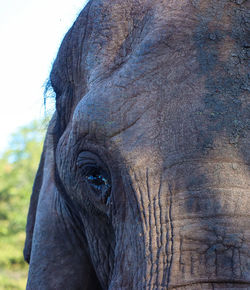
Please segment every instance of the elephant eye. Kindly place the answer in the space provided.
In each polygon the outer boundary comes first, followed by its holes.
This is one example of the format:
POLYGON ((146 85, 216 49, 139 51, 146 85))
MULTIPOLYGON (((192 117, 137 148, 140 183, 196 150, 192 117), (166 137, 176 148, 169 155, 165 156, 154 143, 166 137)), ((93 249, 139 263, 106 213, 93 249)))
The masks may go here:
POLYGON ((102 201, 102 203, 106 204, 108 203, 110 199, 110 195, 111 187, 109 179, 106 173, 101 168, 89 166, 86 166, 83 170, 83 172, 84 178, 91 187, 97 194, 98 198, 102 201))
POLYGON ((98 156, 90 152, 85 151, 80 153, 79 158, 78 156, 77 164, 80 170, 83 180, 88 184, 95 195, 101 202, 106 204, 110 201, 111 186, 110 175, 108 169, 98 156))
POLYGON ((106 174, 102 172, 102 169, 100 168, 93 168, 89 167, 91 168, 85 168, 85 172, 84 174, 86 179, 89 183, 93 185, 99 189, 101 189, 102 186, 109 187, 110 187, 109 181, 107 177, 105 177, 106 174))

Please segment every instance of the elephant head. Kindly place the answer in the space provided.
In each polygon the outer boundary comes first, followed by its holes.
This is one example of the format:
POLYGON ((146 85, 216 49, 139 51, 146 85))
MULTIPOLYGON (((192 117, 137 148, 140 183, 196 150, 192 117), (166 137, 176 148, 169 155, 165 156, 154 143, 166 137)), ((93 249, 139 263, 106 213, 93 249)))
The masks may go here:
POLYGON ((30 265, 27 289, 237 289, 250 287, 250 218, 249 168, 250 156, 249 131, 250 127, 249 86, 249 75, 247 71, 247 59, 249 55, 247 5, 245 1, 186 0, 182 1, 142 0, 90 0, 64 38, 50 76, 50 82, 56 94, 56 111, 49 125, 40 164, 35 181, 28 215, 26 244, 24 254, 30 265))

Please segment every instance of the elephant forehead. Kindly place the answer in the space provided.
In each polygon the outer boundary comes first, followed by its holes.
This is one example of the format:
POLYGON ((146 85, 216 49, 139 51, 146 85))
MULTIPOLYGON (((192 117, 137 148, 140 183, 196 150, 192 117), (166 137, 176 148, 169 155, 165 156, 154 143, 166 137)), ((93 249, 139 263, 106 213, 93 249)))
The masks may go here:
MULTIPOLYGON (((164 129, 168 124, 166 115, 176 113, 175 108, 171 111, 166 108, 170 105, 182 107, 187 113, 200 95, 200 91, 204 90, 202 81, 197 82, 197 72, 199 64, 195 59, 196 55, 193 42, 190 33, 193 19, 177 17, 174 22, 170 21, 166 24, 166 19, 159 17, 150 27, 144 22, 140 24, 142 30, 146 30, 142 37, 131 34, 121 46, 120 51, 114 58, 113 66, 105 67, 105 74, 91 67, 87 86, 88 92, 81 99, 74 111, 72 125, 77 139, 87 134, 93 135, 101 140, 115 140, 121 138, 127 142, 140 144, 139 140, 143 140, 143 147, 151 139, 156 140, 156 135, 164 135, 164 129), (189 102, 188 108, 183 108, 183 104, 189 102), (177 23, 183 23, 178 27, 177 23), (124 55, 119 53, 123 51, 124 55), (126 42, 131 40, 131 43, 126 42)), ((106 57, 113 51, 109 51, 102 57, 96 53, 89 54, 100 57, 99 65, 106 64, 106 57)), ((87 66, 82 66, 85 70, 87 66)), ((90 61, 91 65, 95 62, 90 61)))
POLYGON ((139 1, 129 1, 119 0, 115 1, 99 0, 94 1, 90 1, 86 7, 79 16, 75 23, 64 39, 53 67, 51 75, 51 80, 54 86, 62 90, 65 83, 69 81, 80 85, 83 81, 88 88, 94 83, 112 74, 131 58, 137 62, 148 62, 147 54, 155 58, 159 51, 165 50, 174 47, 181 49, 180 45, 190 36, 195 20, 192 15, 191 8, 186 4, 190 1, 182 1, 177 6, 170 1, 149 1, 145 0, 139 1))
POLYGON ((91 90, 88 94, 84 96, 77 106, 74 112, 72 126, 77 138, 81 138, 87 134, 96 138, 100 141, 112 138, 122 133, 132 127, 135 134, 142 134, 146 135, 147 129, 146 123, 152 127, 156 127, 156 120, 155 116, 156 112, 156 92, 147 92, 144 88, 138 87, 129 87, 125 90, 114 86, 110 87, 103 85, 101 85, 91 90))
MULTIPOLYGON (((199 8, 196 14, 191 13, 193 8, 184 1, 176 7, 176 1, 154 1, 145 19, 137 22, 131 21, 135 14, 125 14, 124 19, 110 18, 103 21, 99 21, 103 13, 97 13, 100 1, 90 1, 94 4, 90 8, 88 16, 84 17, 89 21, 85 33, 80 32, 81 16, 73 28, 71 37, 68 41, 69 47, 68 51, 73 53, 73 57, 66 58, 62 53, 63 59, 67 59, 71 65, 68 71, 74 74, 72 82, 78 87, 83 87, 80 93, 76 93, 77 101, 81 99, 74 110, 72 123, 74 138, 81 138, 87 134, 103 142, 116 140, 121 148, 145 148, 147 144, 153 148, 158 148, 162 152, 170 152, 197 151, 197 154, 203 154, 212 147, 217 137, 230 139, 234 125, 227 121, 231 113, 238 111, 236 102, 231 101, 230 92, 222 87, 233 84, 232 75, 236 75, 236 71, 232 73, 222 60, 220 53, 222 47, 224 52, 223 56, 230 55, 233 40, 225 40, 226 44, 222 45, 221 39, 227 34, 226 28, 221 25, 219 19, 216 20, 216 33, 222 36, 215 40, 213 36, 214 26, 205 27, 199 20, 199 8), (128 28, 126 33, 116 33, 116 23, 128 28), (183 11, 181 7, 186 3, 187 7, 183 11), (79 40, 74 47, 75 39, 79 40)), ((113 16, 118 15, 122 7, 114 5, 113 16)), ((54 66, 60 69, 67 66, 54 66)))
POLYGON ((196 149, 197 136, 196 127, 193 122, 193 115, 191 112, 201 105, 200 97, 198 93, 201 89, 198 85, 196 91, 181 83, 179 88, 184 94, 175 90, 175 94, 172 93, 170 87, 166 89, 157 86, 151 81, 141 79, 133 85, 125 87, 116 86, 115 82, 103 83, 98 86, 94 87, 84 96, 75 109, 71 125, 72 139, 74 143, 78 143, 83 138, 87 137, 107 147, 113 151, 113 146, 127 159, 138 162, 138 158, 143 162, 143 155, 148 160, 152 158, 157 160, 156 164, 167 157, 166 154, 176 154, 173 152, 180 152, 196 149))

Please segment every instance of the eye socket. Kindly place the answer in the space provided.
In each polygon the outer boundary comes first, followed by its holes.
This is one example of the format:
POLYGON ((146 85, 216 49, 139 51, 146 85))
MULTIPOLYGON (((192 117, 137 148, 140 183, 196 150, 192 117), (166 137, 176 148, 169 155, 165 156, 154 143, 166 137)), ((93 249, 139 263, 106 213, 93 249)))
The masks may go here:
POLYGON ((81 176, 83 179, 90 187, 94 192, 96 197, 104 203, 106 204, 110 201, 111 187, 111 182, 109 170, 96 154, 89 152, 85 151, 80 153, 77 162, 78 167, 81 169, 81 176))

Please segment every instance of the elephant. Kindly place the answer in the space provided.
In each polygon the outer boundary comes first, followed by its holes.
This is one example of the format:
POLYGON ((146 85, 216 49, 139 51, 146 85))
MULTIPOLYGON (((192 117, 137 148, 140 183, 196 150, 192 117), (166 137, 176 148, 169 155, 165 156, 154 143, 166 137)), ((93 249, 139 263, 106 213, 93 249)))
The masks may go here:
POLYGON ((40 163, 34 183, 27 220, 24 256, 29 265, 27 289, 250 289, 250 178, 249 168, 250 160, 249 43, 249 11, 245 0, 168 0, 90 0, 84 8, 63 40, 51 71, 49 84, 55 93, 56 109, 48 127, 40 163))

